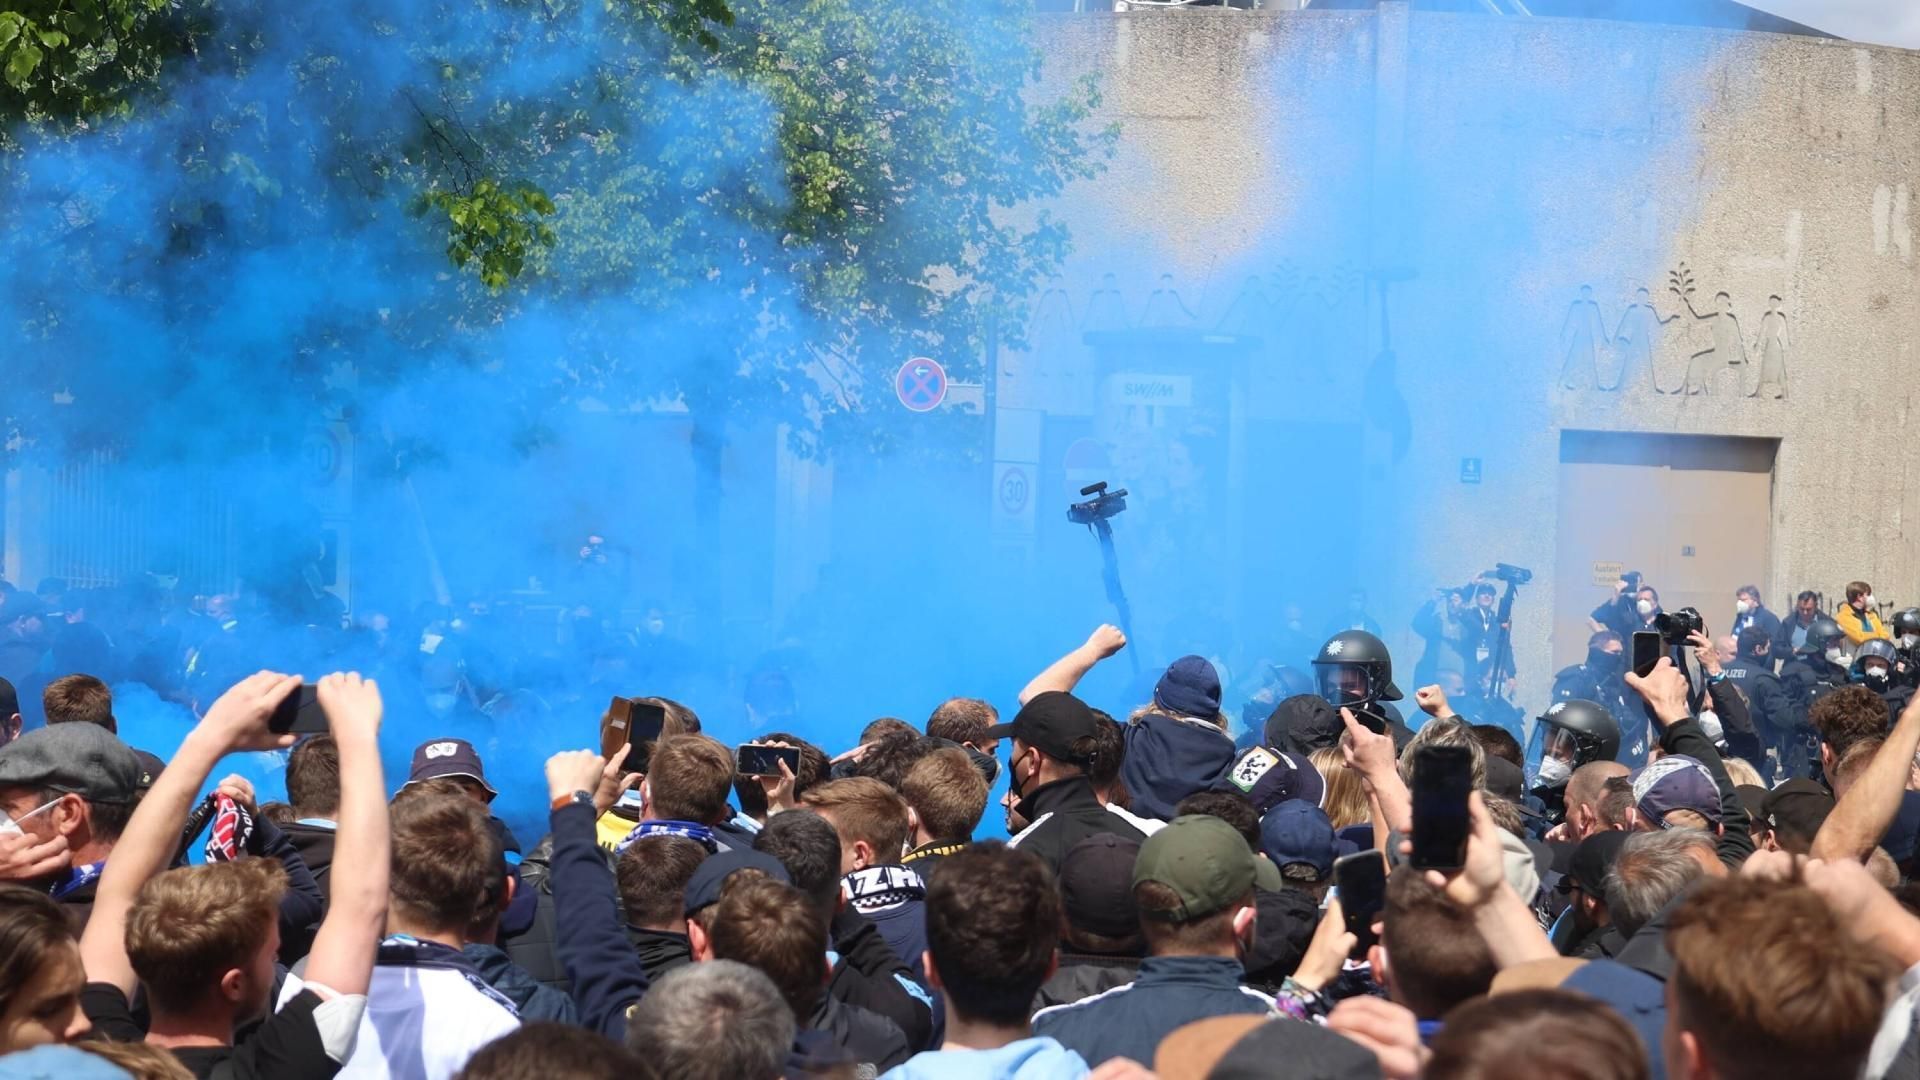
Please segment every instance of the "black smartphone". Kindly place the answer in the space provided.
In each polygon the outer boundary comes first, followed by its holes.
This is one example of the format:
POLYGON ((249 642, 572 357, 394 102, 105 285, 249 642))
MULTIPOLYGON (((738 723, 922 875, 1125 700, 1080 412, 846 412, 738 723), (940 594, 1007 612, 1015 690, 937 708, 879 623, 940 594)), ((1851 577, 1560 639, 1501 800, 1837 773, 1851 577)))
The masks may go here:
POLYGON ((1351 954, 1354 959, 1363 958, 1376 939, 1371 929, 1384 907, 1387 875, 1385 860, 1379 851, 1368 850, 1341 857, 1333 864, 1333 874, 1347 931, 1355 935, 1357 942, 1351 954))
POLYGON ((800 765, 800 749, 796 747, 775 746, 755 744, 743 744, 737 747, 736 762, 738 774, 752 776, 781 776, 780 762, 784 761, 791 772, 797 776, 800 765))
POLYGON ((1636 631, 1632 633, 1631 650, 1631 670, 1637 675, 1643 678, 1652 673, 1665 653, 1664 635, 1657 631, 1636 631))
POLYGON ((314 734, 330 731, 326 715, 317 700, 317 686, 310 683, 304 683, 286 697, 275 709, 268 722, 269 729, 275 733, 314 734))
POLYGON ((1467 799, 1473 787, 1470 752, 1464 747, 1432 745, 1420 749, 1412 786, 1413 822, 1411 865, 1424 869, 1455 869, 1463 864, 1466 843, 1472 829, 1467 799))

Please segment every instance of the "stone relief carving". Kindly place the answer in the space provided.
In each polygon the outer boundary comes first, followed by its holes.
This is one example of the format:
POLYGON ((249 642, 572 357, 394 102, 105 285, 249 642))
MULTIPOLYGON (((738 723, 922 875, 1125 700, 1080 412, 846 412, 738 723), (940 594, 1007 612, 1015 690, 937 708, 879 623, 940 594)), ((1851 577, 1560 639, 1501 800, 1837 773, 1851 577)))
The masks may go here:
POLYGON ((1610 333, 1591 285, 1582 285, 1563 317, 1556 348, 1559 385, 1568 390, 1620 391, 1643 380, 1655 393, 1688 396, 1731 396, 1783 400, 1787 395, 1787 372, 1791 347, 1790 321, 1780 295, 1770 295, 1751 344, 1728 291, 1717 291, 1703 308, 1695 299, 1701 290, 1690 268, 1684 262, 1668 273, 1667 290, 1679 308, 1663 315, 1646 287, 1638 288, 1610 333), (1677 386, 1663 385, 1662 372, 1678 369, 1682 375, 1677 386))

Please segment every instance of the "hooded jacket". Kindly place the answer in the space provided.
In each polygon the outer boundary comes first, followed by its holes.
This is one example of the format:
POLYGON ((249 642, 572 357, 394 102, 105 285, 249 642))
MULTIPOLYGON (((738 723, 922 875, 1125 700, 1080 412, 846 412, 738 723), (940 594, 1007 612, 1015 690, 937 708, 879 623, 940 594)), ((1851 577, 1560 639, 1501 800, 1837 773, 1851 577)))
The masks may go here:
POLYGON ((1120 773, 1131 796, 1132 810, 1148 817, 1170 821, 1178 803, 1189 795, 1214 789, 1222 784, 1236 757, 1232 738, 1210 721, 1149 712, 1127 724, 1124 732, 1125 750, 1120 773))
POLYGON ((1033 1033, 1053 1037, 1088 1060, 1103 1061, 1122 1055, 1137 1061, 1151 1060, 1163 1037, 1187 1023, 1219 1015, 1275 1013, 1274 998, 1241 984, 1242 964, 1236 958, 1211 956, 1158 956, 1145 959, 1135 981, 1075 1004, 1042 1010, 1033 1017, 1033 1033))
POLYGON ((1849 604, 1843 604, 1835 610, 1832 617, 1849 641, 1856 646, 1872 639, 1886 639, 1891 637, 1877 612, 1870 608, 1863 613, 1857 611, 1849 604))
POLYGON ((931 1051, 919 1054, 884 1075, 888 1080, 1074 1080, 1090 1072, 1086 1061, 1051 1038, 1036 1037, 1021 1040, 991 1050, 971 1050, 931 1051))
POLYGON ((1118 811, 1101 803, 1095 793, 1088 777, 1080 774, 1032 788, 1020 802, 1016 811, 1032 824, 1008 841, 1008 845, 1038 855, 1056 874, 1067 852, 1079 842, 1091 836, 1109 833, 1137 842, 1145 840, 1145 834, 1118 811))
POLYGON ((1063 952, 1059 954, 1057 971, 1040 988, 1034 999, 1033 1011, 1075 1003, 1133 981, 1137 976, 1141 958, 1136 956, 1118 956, 1063 952))

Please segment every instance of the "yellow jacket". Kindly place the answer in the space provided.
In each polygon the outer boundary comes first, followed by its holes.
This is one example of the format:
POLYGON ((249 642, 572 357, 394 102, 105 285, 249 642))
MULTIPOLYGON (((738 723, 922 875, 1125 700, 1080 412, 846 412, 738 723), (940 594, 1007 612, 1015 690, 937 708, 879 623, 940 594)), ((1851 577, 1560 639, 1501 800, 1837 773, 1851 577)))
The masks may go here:
POLYGON ((1855 645, 1874 639, 1890 639, 1889 634, 1876 611, 1869 609, 1863 616, 1849 605, 1841 605, 1832 616, 1848 639, 1855 645))

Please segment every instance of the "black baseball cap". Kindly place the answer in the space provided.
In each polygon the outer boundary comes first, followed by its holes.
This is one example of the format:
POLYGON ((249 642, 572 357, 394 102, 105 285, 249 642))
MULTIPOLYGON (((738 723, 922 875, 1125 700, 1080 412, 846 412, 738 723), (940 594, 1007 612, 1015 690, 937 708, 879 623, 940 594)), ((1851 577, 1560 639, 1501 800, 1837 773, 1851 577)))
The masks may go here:
POLYGON ((1559 891, 1565 893, 1576 887, 1588 895, 1602 900, 1606 899, 1605 886, 1606 878, 1621 849, 1631 834, 1620 830, 1608 830, 1590 835, 1575 847, 1569 861, 1568 868, 1559 885, 1559 891))
POLYGON ((475 748, 469 742, 459 739, 435 739, 421 744, 413 754, 407 785, 441 777, 464 777, 478 781, 490 796, 498 794, 486 780, 482 762, 475 748))
POLYGON ((1810 842, 1817 834, 1835 805, 1835 799, 1827 789, 1811 779, 1794 778, 1769 791, 1762 805, 1767 825, 1778 833, 1784 833, 1810 842))
POLYGON ((688 916, 720 900, 725 882, 736 871, 747 869, 757 870, 782 883, 791 883, 790 875, 783 864, 771 855, 752 849, 730 849, 709 856, 696 867, 688 881, 684 895, 684 912, 688 916))
POLYGON ((1072 927, 1111 938, 1124 938, 1139 933, 1138 908, 1133 895, 1133 873, 1141 843, 1109 833, 1091 835, 1072 847, 1061 860, 1058 878, 1065 918, 1072 927))
POLYGON ((1037 695, 1026 703, 1011 722, 990 727, 985 737, 989 739, 1012 738, 1039 749, 1048 756, 1067 763, 1084 765, 1089 763, 1088 756, 1074 752, 1074 743, 1096 736, 1098 721, 1090 707, 1069 692, 1048 691, 1037 695))

